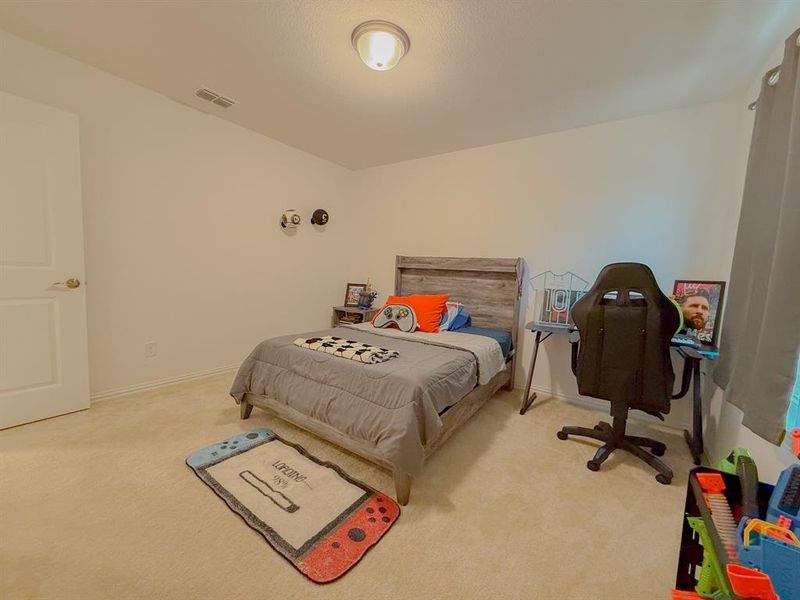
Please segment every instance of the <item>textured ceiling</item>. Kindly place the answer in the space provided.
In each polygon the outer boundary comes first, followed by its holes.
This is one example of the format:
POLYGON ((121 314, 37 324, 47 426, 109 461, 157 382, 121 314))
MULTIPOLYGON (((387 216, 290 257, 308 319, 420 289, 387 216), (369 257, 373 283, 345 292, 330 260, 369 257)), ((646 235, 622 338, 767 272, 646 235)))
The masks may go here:
POLYGON ((745 90, 770 52, 800 21, 799 1, 531 0, 526 2, 491 0, 328 0, 113 2, 77 0, 67 2, 3 0, 0 4, 0 27, 190 105, 342 165, 356 169, 509 140, 729 97, 745 90), (401 25, 411 37, 411 50, 395 70, 377 73, 364 67, 350 45, 350 33, 357 24, 368 19, 386 19, 401 25), (193 96, 195 88, 208 86, 240 102, 225 111, 193 96))

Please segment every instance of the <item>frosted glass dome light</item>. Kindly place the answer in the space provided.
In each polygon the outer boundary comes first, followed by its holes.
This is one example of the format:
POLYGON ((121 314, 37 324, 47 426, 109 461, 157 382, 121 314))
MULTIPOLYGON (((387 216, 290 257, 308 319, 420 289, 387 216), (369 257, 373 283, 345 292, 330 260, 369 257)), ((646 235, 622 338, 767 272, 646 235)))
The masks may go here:
POLYGON ((399 27, 387 21, 373 20, 358 25, 353 31, 351 38, 352 44, 366 66, 374 70, 385 71, 393 68, 408 51, 410 47, 410 40, 407 34, 399 27))

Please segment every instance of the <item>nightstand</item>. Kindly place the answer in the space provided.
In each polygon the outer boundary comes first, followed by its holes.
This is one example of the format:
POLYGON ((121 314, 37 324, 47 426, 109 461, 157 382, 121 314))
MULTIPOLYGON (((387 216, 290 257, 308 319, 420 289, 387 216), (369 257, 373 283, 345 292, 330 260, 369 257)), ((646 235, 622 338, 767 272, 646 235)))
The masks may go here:
POLYGON ((368 321, 372 319, 378 309, 374 308, 364 309, 357 307, 333 306, 332 313, 331 326, 335 327, 339 325, 340 321, 345 322, 352 318, 352 323, 360 323, 368 321))

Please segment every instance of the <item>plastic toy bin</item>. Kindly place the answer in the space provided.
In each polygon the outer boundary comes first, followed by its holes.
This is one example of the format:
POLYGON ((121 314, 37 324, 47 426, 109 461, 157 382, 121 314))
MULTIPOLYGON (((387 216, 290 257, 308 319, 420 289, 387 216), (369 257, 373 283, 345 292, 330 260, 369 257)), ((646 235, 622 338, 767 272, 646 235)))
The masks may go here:
MULTIPOLYGON (((742 494, 739 479, 736 475, 725 473, 715 469, 706 467, 697 467, 691 471, 682 520, 682 533, 675 584, 675 590, 695 591, 703 558, 703 549, 698 535, 689 525, 686 519, 687 516, 702 518, 723 571, 728 563, 726 554, 710 513, 703 499, 703 493, 693 473, 720 473, 726 485, 725 493, 737 522, 741 515, 742 494)), ((760 508, 765 515, 774 486, 763 483, 759 483, 757 500, 760 508)), ((731 594, 730 600, 743 600, 738 596, 731 594)), ((731 587, 726 580, 727 587, 731 587)))

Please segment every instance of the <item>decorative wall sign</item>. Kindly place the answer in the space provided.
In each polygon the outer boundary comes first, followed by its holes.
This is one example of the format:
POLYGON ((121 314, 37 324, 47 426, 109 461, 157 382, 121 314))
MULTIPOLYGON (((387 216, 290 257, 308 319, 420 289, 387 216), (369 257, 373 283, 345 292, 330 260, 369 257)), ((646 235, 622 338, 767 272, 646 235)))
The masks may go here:
POLYGON ((583 294, 589 285, 587 281, 572 272, 556 273, 552 271, 545 271, 531 278, 529 282, 534 292, 534 313, 536 321, 543 324, 567 326, 571 324, 570 312, 573 305, 583 294))

